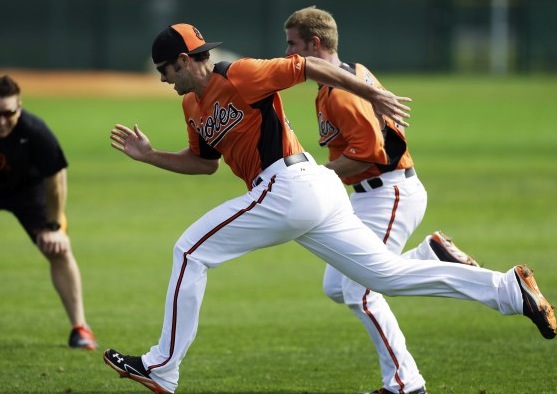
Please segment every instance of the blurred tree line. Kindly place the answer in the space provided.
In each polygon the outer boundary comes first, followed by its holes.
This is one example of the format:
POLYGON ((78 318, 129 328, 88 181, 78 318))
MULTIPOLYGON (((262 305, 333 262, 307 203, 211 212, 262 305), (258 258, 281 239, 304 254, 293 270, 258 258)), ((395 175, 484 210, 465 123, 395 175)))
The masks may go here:
POLYGON ((184 0, 23 0, 18 2, 2 1, 3 22, 0 26, 0 68, 116 70, 127 71, 142 71, 150 68, 150 49, 153 38, 165 26, 180 22, 190 23, 198 27, 207 41, 224 41, 224 57, 229 56, 265 58, 283 56, 285 48, 283 21, 295 10, 312 5, 330 11, 339 24, 341 60, 360 62, 379 72, 431 72, 520 73, 557 71, 557 0, 312 0, 215 0, 208 2, 184 0))

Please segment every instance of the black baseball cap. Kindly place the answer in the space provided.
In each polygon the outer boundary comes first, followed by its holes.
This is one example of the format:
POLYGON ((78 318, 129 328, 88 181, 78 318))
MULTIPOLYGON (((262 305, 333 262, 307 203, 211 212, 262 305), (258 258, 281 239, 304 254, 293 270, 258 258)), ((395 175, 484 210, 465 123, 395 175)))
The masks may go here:
POLYGON ((152 46, 152 59, 154 63, 159 63, 167 61, 172 61, 176 59, 180 53, 195 54, 207 51, 216 47, 223 43, 219 42, 206 43, 203 37, 198 29, 191 25, 182 23, 172 25, 164 29, 155 39, 152 46))

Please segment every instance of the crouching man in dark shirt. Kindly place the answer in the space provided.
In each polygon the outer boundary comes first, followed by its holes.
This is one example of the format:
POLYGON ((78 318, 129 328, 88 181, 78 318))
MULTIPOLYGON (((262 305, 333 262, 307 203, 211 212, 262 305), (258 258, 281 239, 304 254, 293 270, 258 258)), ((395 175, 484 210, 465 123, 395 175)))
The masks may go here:
MULTIPOLYGON (((69 339, 69 347, 95 350, 97 346, 94 336, 85 319, 83 304, 80 272, 72 251, 67 231, 67 223, 65 212, 67 189, 66 168, 68 164, 56 137, 42 120, 23 109, 18 84, 8 75, 0 76, 0 210, 6 210, 14 214, 31 239, 49 262, 52 282, 61 299, 72 326, 69 339)), ((3 260, 0 254, 0 265, 3 260)))

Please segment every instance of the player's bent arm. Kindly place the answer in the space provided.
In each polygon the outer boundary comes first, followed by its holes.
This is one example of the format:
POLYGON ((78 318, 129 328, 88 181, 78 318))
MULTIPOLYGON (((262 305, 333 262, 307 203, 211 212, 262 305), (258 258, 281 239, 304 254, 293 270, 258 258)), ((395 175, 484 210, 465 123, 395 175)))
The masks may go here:
POLYGON ((55 174, 45 179, 46 214, 47 223, 52 222, 56 222, 60 223, 64 212, 67 196, 67 174, 66 169, 62 169, 55 174))
POLYGON ((166 170, 178 173, 191 175, 206 174, 214 174, 219 167, 220 159, 204 159, 194 153, 188 148, 178 152, 170 152, 154 150, 148 155, 145 161, 147 163, 166 170))
POLYGON ((351 159, 343 155, 341 155, 336 159, 326 164, 326 167, 335 171, 338 176, 342 178, 356 175, 361 173, 368 169, 373 164, 364 162, 351 159))
POLYGON ((402 119, 409 117, 410 108, 403 104, 403 102, 408 102, 412 99, 405 97, 400 97, 387 90, 375 87, 358 78, 349 72, 338 67, 329 62, 319 58, 309 56, 305 58, 306 60, 306 79, 311 79, 321 84, 346 90, 367 100, 373 104, 375 110, 378 114, 388 116, 405 127, 409 124, 402 119))
POLYGON ((55 174, 45 179, 46 218, 46 224, 58 223, 58 228, 50 228, 46 227, 37 233, 36 243, 38 248, 46 255, 59 254, 66 253, 69 249, 69 239, 65 232, 59 226, 62 221, 67 197, 67 174, 65 168, 55 174))
POLYGON ((154 149, 151 144, 147 136, 135 124, 133 129, 117 124, 111 132, 111 146, 127 155, 133 159, 139 161, 173 172, 184 174, 212 174, 218 169, 219 163, 218 159, 212 160, 204 159, 193 153, 187 148, 177 152, 169 152, 154 149))

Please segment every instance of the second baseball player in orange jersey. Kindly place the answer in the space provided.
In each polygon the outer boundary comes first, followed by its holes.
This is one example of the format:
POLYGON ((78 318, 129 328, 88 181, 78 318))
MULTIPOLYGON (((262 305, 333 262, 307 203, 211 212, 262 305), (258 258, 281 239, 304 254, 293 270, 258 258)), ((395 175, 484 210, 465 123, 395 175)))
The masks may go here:
MULTIPOLYGON (((231 63, 211 63, 209 51, 220 43, 206 43, 197 29, 189 24, 177 24, 164 29, 155 39, 152 49, 153 61, 161 74, 161 82, 172 84, 177 93, 186 96, 183 103, 191 146, 175 152, 156 150, 137 125, 131 128, 118 124, 111 132, 112 146, 134 159, 171 171, 186 174, 213 174, 219 166, 219 155, 247 185, 248 192, 225 202, 208 212, 187 228, 174 245, 172 268, 165 304, 163 325, 159 342, 142 356, 129 356, 113 349, 106 350, 103 357, 106 363, 123 377, 128 377, 159 393, 173 393, 178 385, 180 365, 195 337, 209 270, 253 250, 294 240, 346 275, 377 291, 401 295, 432 295, 477 300, 504 314, 521 314, 525 310, 520 279, 516 276, 519 271, 528 279, 522 267, 515 267, 504 273, 429 261, 404 260, 388 250, 379 238, 355 216, 343 185, 335 172, 316 164, 309 154, 300 151, 300 144, 287 126, 278 90, 285 89, 308 78, 323 84, 345 88, 365 97, 394 117, 403 116, 405 107, 397 102, 396 96, 366 84, 342 70, 316 58, 293 57, 266 61, 247 59, 231 63)), ((546 336, 554 335, 551 317, 538 311, 528 313, 546 336)), ((534 303, 542 304, 536 292, 534 303)))
MULTIPOLYGON (((424 217, 427 203, 427 194, 413 167, 404 132, 391 118, 376 115, 372 104, 344 90, 320 85, 316 105, 320 136, 320 145, 329 149, 329 161, 326 166, 335 170, 345 184, 354 187, 350 199, 355 215, 382 240, 390 251, 400 255, 412 234, 424 217)), ((382 374, 383 386, 371 394, 379 392, 383 394, 397 393, 422 394, 426 392, 424 379, 419 371, 416 363, 406 346, 406 341, 396 319, 384 297, 343 275, 332 266, 326 265, 322 286, 325 294, 335 302, 347 305, 364 325, 377 351, 382 374)), ((287 55, 297 54, 318 57, 353 74, 367 84, 382 87, 373 74, 361 64, 341 62, 338 53, 338 34, 335 20, 330 13, 312 6, 294 12, 284 23, 287 41, 287 55)), ((405 258, 436 260, 466 264, 475 264, 474 260, 460 250, 438 230, 414 248, 403 254, 405 258)))
MULTIPOLYGON (((350 185, 358 183, 365 179, 376 177, 387 170, 411 168, 414 164, 406 146, 406 139, 403 129, 389 118, 377 118, 372 106, 365 100, 342 89, 334 89, 328 86, 321 86, 316 101, 316 106, 320 136, 319 145, 329 149, 329 160, 334 161, 342 155, 350 159, 371 164, 369 168, 355 175, 342 177, 344 183, 350 185)), ((341 67, 369 83, 381 88, 383 87, 370 71, 360 64, 349 64, 343 63, 341 67)))

